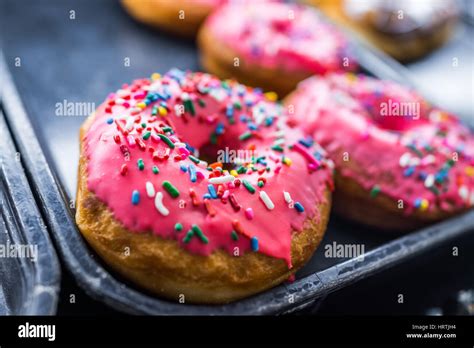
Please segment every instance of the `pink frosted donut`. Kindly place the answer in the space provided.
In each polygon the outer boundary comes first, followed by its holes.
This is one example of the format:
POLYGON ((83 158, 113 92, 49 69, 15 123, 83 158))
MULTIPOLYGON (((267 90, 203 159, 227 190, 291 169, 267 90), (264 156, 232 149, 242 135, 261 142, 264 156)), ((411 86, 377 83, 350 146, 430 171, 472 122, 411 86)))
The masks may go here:
POLYGON ((156 74, 150 79, 138 80, 110 95, 83 126, 76 220, 85 238, 112 268, 149 290, 177 300, 184 294, 187 301, 214 303, 230 301, 264 290, 288 278, 308 260, 322 238, 328 217, 330 202, 329 188, 332 182, 332 162, 326 159, 324 151, 314 142, 286 124, 287 116, 282 106, 270 100, 259 90, 254 90, 232 81, 222 81, 208 74, 172 70, 162 77, 156 74), (218 160, 209 164, 205 158, 218 160))
POLYGON ((474 205, 474 138, 472 133, 453 116, 429 104, 417 93, 393 82, 374 79, 363 75, 345 74, 333 74, 321 79, 311 78, 301 83, 296 91, 287 98, 286 104, 294 114, 294 120, 310 134, 328 151, 336 166, 336 185, 335 208, 344 215, 367 224, 389 229, 410 229, 457 214, 474 205))
POLYGON ((263 1, 252 3, 231 3, 221 6, 209 16, 202 27, 199 37, 202 64, 209 71, 223 78, 235 77, 243 82, 277 92, 283 95, 294 89, 298 82, 312 75, 354 69, 356 65, 348 50, 348 42, 342 33, 332 25, 324 21, 313 8, 303 6, 272 1, 263 1))

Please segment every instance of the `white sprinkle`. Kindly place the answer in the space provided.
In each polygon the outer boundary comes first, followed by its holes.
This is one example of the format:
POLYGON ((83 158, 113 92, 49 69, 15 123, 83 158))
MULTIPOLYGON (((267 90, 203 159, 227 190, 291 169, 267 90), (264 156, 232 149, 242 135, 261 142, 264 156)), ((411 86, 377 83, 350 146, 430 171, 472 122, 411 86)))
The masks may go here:
POLYGON ((467 201, 469 197, 469 192, 467 186, 464 185, 460 187, 458 191, 459 196, 464 200, 462 201, 467 201))
POLYGON ((115 100, 115 104, 120 105, 124 104, 125 103, 125 99, 121 98, 116 98, 115 100))
POLYGON ((209 179, 209 182, 212 184, 222 184, 230 182, 233 182, 235 179, 235 177, 231 175, 224 175, 226 176, 214 177, 209 179))
POLYGON ((399 163, 401 167, 405 167, 407 166, 409 162, 411 157, 410 153, 406 152, 400 157, 399 162, 399 163))
POLYGON ((411 166, 418 166, 420 163, 420 159, 416 157, 411 157, 413 158, 410 158, 408 165, 411 166))
POLYGON ((201 160, 200 161, 200 162, 196 164, 198 166, 203 168, 207 168, 208 166, 208 162, 201 160))
POLYGON ((178 142, 180 141, 174 143, 175 147, 180 148, 185 148, 186 146, 186 144, 182 142, 178 142))
POLYGON ((117 90, 116 94, 120 97, 126 96, 128 93, 128 91, 123 89, 118 89, 120 90, 117 90))
POLYGON ((154 186, 151 182, 147 181, 146 184, 146 190, 148 197, 153 198, 155 195, 155 190, 154 186))
POLYGON ((126 130, 130 130, 132 127, 135 121, 135 118, 131 116, 130 115, 127 119, 125 127, 126 130))
POLYGON ((426 178, 424 182, 425 187, 429 188, 433 186, 435 179, 434 175, 433 174, 429 174, 426 178))
POLYGON ((260 198, 263 202, 268 210, 273 210, 275 206, 274 205, 274 204, 270 198, 264 190, 260 191, 260 198))
POLYGON ((422 165, 426 165, 431 164, 436 162, 436 158, 431 154, 429 154, 421 159, 421 163, 422 165))
POLYGON ((474 190, 473 190, 470 195, 470 200, 469 204, 472 206, 474 206, 474 190))
POLYGON ((289 192, 283 191, 284 198, 286 203, 290 204, 292 201, 291 196, 289 192))
POLYGON ((163 204, 163 193, 161 192, 157 192, 155 198, 155 206, 158 211, 164 216, 165 216, 169 215, 169 211, 163 204))
POLYGON ((182 117, 180 116, 184 113, 183 112, 179 105, 175 105, 174 107, 175 113, 177 117, 182 117))

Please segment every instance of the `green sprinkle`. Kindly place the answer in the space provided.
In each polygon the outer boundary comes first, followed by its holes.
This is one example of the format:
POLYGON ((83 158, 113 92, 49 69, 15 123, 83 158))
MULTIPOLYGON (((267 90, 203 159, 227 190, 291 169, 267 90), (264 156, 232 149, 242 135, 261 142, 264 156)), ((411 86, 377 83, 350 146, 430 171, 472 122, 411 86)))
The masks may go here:
POLYGON ((378 194, 380 191, 380 187, 378 185, 374 185, 376 186, 373 186, 370 192, 370 196, 373 198, 375 198, 378 194))
POLYGON ((433 185, 434 186, 432 186, 428 189, 433 192, 435 195, 439 195, 440 193, 438 189, 438 188, 433 185))
POLYGON ((158 133, 158 136, 172 149, 176 148, 175 147, 174 143, 169 139, 166 135, 158 133))
POLYGON ((145 166, 143 161, 144 160, 140 158, 139 160, 138 158, 137 164, 140 171, 142 171, 143 170, 145 166))
POLYGON ((198 103, 200 107, 205 107, 206 105, 205 101, 202 99, 198 99, 198 103))
POLYGON ((175 230, 179 232, 182 231, 183 227, 184 226, 180 223, 176 223, 174 229, 175 227, 175 230))
POLYGON ((193 102, 192 101, 188 99, 189 100, 184 100, 183 102, 185 110, 186 111, 190 113, 190 114, 194 116, 195 115, 195 111, 193 102))
POLYGON ((159 170, 157 166, 153 166, 152 171, 154 174, 158 174, 159 172, 159 170))
POLYGON ((179 190, 168 181, 166 179, 162 184, 163 188, 174 198, 178 197, 179 195, 179 190))
POLYGON ((239 238, 237 233, 235 233, 237 232, 233 230, 231 233, 231 237, 234 241, 238 241, 239 238))
POLYGON ((236 101, 233 106, 236 108, 234 109, 241 110, 242 108, 242 106, 240 102, 238 101, 236 101))
POLYGON ((151 115, 154 116, 158 113, 158 106, 156 105, 154 105, 152 109, 152 111, 151 115))
POLYGON ((210 143, 214 145, 218 144, 217 143, 217 134, 213 133, 211 133, 210 138, 210 143))
POLYGON ((209 240, 208 239, 204 234, 200 228, 196 225, 192 225, 192 230, 200 239, 204 244, 208 244, 209 240))
POLYGON ((189 155, 188 158, 195 163, 198 164, 200 163, 200 160, 194 156, 193 155, 189 155))
POLYGON ((147 124, 146 126, 146 123, 141 123, 142 128, 146 128, 147 124))
POLYGON ((409 144, 408 146, 407 144, 407 148, 408 148, 417 154, 417 156, 422 157, 423 157, 423 153, 419 150, 413 145, 409 144))
POLYGON ((282 152, 284 151, 283 147, 282 147, 278 145, 275 145, 270 148, 275 151, 282 152))
POLYGON ((247 172, 247 168, 243 166, 241 166, 237 169, 237 173, 240 174, 242 174, 247 172))
POLYGON ((245 188, 252 194, 254 194, 256 190, 255 189, 247 180, 243 179, 242 182, 245 188))
POLYGON ((189 243, 192 238, 194 235, 194 234, 193 230, 189 230, 186 234, 182 241, 187 244, 188 243, 189 243))
POLYGON ((167 126, 165 127, 162 128, 162 129, 165 133, 169 132, 173 133, 173 129, 171 127, 167 126))
POLYGON ((152 132, 148 131, 141 137, 145 140, 148 140, 150 138, 151 134, 151 133, 152 132))
POLYGON ((243 141, 246 140, 250 139, 252 137, 252 133, 250 132, 246 132, 242 133, 239 137, 239 140, 243 141))
POLYGON ((258 185, 261 189, 264 185, 264 182, 262 181, 258 181, 258 185))

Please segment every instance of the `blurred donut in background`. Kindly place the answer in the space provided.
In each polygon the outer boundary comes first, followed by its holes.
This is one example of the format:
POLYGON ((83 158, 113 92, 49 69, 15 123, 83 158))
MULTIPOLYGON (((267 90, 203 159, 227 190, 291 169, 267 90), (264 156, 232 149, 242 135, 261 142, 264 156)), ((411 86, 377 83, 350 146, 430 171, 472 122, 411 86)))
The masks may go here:
POLYGON ((330 18, 336 22, 348 27, 360 34, 377 47, 398 60, 403 62, 415 60, 433 51, 445 43, 452 35, 459 17, 459 8, 456 0, 399 0, 395 1, 389 0, 310 0, 309 2, 315 5, 330 18))
POLYGON ((193 37, 196 35, 200 25, 214 8, 227 0, 132 0, 121 0, 122 5, 131 17, 144 24, 186 37, 193 37))
POLYGON ((330 72, 355 70, 357 66, 355 58, 351 54, 349 43, 344 33, 330 23, 311 7, 274 1, 258 1, 253 3, 247 2, 229 3, 218 8, 208 17, 199 32, 198 41, 201 63, 204 69, 222 78, 234 78, 243 83, 275 92, 281 97, 294 90, 299 82, 312 75, 323 75, 330 72))

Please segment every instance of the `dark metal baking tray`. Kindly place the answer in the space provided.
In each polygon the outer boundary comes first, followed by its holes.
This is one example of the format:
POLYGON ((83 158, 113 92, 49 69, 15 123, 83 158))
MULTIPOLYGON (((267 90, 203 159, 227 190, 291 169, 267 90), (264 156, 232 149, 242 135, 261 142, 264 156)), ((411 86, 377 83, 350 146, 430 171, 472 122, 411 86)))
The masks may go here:
MULTIPOLYGON (((6 8, 1 12, 10 14, 2 19, 6 62, 2 63, 1 74, 6 77, 4 82, 7 119, 22 152, 31 182, 42 208, 43 213, 65 264, 88 294, 118 309, 131 313, 164 314, 264 314, 287 313, 315 303, 328 293, 409 258, 468 231, 473 225, 474 211, 456 218, 402 237, 386 234, 333 217, 321 246, 306 267, 297 274, 296 280, 242 301, 220 306, 206 306, 179 304, 160 299, 138 289, 109 270, 85 243, 74 223, 74 212, 70 205, 75 196, 77 162, 79 152, 78 129, 86 117, 61 117, 55 115, 55 104, 62 101, 100 103, 109 92, 138 77, 149 76, 153 71, 163 72, 174 66, 184 69, 199 70, 196 49, 193 43, 151 30, 136 23, 127 16, 116 1, 84 1, 80 2, 58 1, 17 3, 13 1, 4 1, 6 8), (363 258, 347 259, 333 259, 324 257, 323 246, 334 242, 342 244, 363 243, 367 252, 363 258), (75 19, 70 19, 70 10, 75 11, 75 19), (20 38, 28 38, 27 44, 19 42, 20 38), (130 60, 130 66, 123 66, 126 58, 130 60), (20 57, 21 67, 14 66, 20 57)), ((403 68, 383 55, 358 45, 356 52, 366 71, 376 76, 410 83, 403 68)))
POLYGON ((4 118, 3 112, 0 107, 0 244, 2 248, 0 263, 0 315, 51 315, 56 313, 60 279, 59 263, 51 241, 37 207, 21 164, 21 154, 16 151, 4 118))

